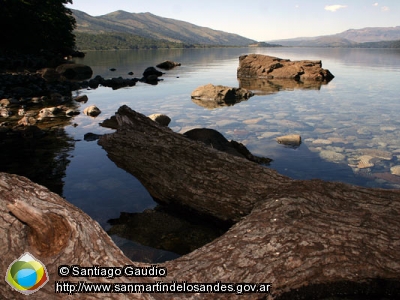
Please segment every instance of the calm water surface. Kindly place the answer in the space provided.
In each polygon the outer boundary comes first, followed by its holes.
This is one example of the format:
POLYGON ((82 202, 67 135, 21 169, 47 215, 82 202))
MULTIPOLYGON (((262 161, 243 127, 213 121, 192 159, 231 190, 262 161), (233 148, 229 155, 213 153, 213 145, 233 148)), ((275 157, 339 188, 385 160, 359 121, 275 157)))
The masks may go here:
MULTIPOLYGON (((128 72, 133 71, 135 77, 141 78, 144 69, 166 60, 178 61, 183 65, 167 72, 157 86, 140 83, 133 87, 116 90, 101 87, 95 90, 82 90, 76 93, 86 94, 90 100, 81 106, 81 110, 90 105, 97 105, 103 112, 96 118, 80 115, 73 120, 78 126, 68 126, 65 131, 77 141, 66 172, 63 196, 69 201, 82 209, 107 229, 107 219, 119 217, 120 212, 140 212, 155 205, 150 195, 133 176, 118 168, 107 158, 106 153, 96 142, 83 141, 84 134, 90 132, 100 134, 113 132, 98 125, 103 120, 113 115, 123 103, 142 114, 163 113, 171 117, 170 128, 177 132, 184 132, 192 128, 206 127, 218 130, 228 139, 233 139, 244 144, 255 154, 268 157, 274 160, 270 167, 287 176, 304 179, 315 178, 345 182, 369 187, 400 188, 400 176, 390 174, 390 168, 400 164, 400 94, 400 51, 380 49, 236 48, 232 49, 201 49, 103 52, 88 52, 85 58, 76 62, 91 65, 95 75, 106 77, 129 77, 128 72), (328 69, 336 76, 331 82, 316 89, 287 89, 274 93, 255 91, 257 95, 233 106, 210 109, 198 105, 191 101, 191 92, 198 86, 210 83, 238 87, 239 83, 236 77, 239 55, 257 53, 295 60, 309 59, 322 61, 323 67, 328 69), (299 148, 288 148, 275 142, 275 137, 287 134, 300 134, 303 142, 299 148), (109 68, 117 68, 112 73, 109 68)), ((120 244, 126 241, 118 240, 120 244)))

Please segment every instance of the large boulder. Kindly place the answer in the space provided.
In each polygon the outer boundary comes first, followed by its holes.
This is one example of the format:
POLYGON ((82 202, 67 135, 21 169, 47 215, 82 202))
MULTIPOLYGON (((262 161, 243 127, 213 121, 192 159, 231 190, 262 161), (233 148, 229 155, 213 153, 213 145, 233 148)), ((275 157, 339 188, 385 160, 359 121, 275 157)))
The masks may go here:
POLYGON ((51 68, 43 68, 45 69, 38 70, 37 73, 41 75, 46 81, 51 82, 57 81, 60 80, 60 73, 55 70, 57 69, 51 68))
POLYGON ((61 64, 63 65, 59 65, 56 69, 56 71, 67 79, 74 80, 84 80, 89 78, 93 75, 93 71, 92 70, 89 66, 81 64, 61 64))
POLYGON ((239 57, 239 66, 237 70, 237 78, 257 78, 280 79, 292 79, 298 81, 314 80, 315 81, 328 82, 334 78, 330 71, 322 68, 322 62, 319 60, 311 60, 291 61, 288 59, 283 59, 275 57, 258 54, 251 54, 247 55, 243 55, 239 57))
POLYGON ((234 105, 234 104, 243 100, 246 100, 254 95, 251 91, 243 88, 237 88, 218 85, 206 84, 208 85, 201 86, 197 88, 192 92, 191 97, 195 103, 205 107, 211 108, 215 108, 221 106, 234 105))
POLYGON ((236 156, 241 157, 260 164, 269 164, 272 160, 268 158, 255 156, 242 144, 238 142, 233 140, 229 141, 219 132, 213 129, 203 128, 197 128, 188 131, 183 134, 186 137, 192 140, 200 141, 210 147, 230 154, 236 156))

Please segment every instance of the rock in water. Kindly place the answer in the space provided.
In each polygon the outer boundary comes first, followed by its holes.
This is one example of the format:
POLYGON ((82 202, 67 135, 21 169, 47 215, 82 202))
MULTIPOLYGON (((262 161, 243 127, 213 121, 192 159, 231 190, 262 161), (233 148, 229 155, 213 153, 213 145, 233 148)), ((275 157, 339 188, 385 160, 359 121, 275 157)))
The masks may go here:
POLYGON ((218 85, 207 84, 199 87, 194 90, 191 95, 192 100, 196 100, 195 103, 208 108, 215 108, 220 106, 233 105, 238 102, 248 99, 254 95, 252 92, 247 90, 243 88, 237 88, 218 85))
POLYGON ((239 57, 239 66, 237 70, 237 78, 258 78, 281 79, 292 79, 298 81, 312 80, 317 81, 323 81, 328 82, 334 78, 330 71, 322 68, 322 61, 316 61, 307 60, 297 61, 291 61, 288 59, 283 59, 275 57, 258 54, 251 54, 247 55, 243 55, 239 57))
POLYGON ((163 114, 151 114, 153 115, 149 115, 148 117, 159 124, 160 125, 164 126, 168 126, 171 121, 171 119, 167 116, 163 114))
POLYGON ((391 170, 391 174, 400 176, 400 165, 396 165, 396 166, 391 167, 390 172, 391 170))
POLYGON ((91 77, 93 73, 93 71, 89 66, 81 64, 62 64, 56 68, 56 71, 63 76, 68 79, 82 80, 87 79, 91 77))
POLYGON ((165 69, 163 70, 168 70, 172 69, 177 66, 182 66, 180 65, 182 64, 178 63, 172 61, 166 60, 168 61, 165 61, 155 66, 158 68, 165 69))
POLYGON ((282 144, 290 146, 299 146, 301 143, 301 137, 300 135, 292 134, 293 135, 288 135, 277 137, 276 140, 279 144, 282 144))
POLYGON ((101 112, 99 108, 94 105, 93 105, 91 106, 90 106, 84 109, 84 114, 88 115, 89 116, 95 117, 99 115, 101 112))

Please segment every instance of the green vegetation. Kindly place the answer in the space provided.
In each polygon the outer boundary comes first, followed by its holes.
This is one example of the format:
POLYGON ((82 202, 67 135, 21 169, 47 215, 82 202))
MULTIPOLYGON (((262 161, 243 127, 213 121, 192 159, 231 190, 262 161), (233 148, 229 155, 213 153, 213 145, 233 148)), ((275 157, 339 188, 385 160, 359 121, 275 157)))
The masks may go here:
POLYGON ((274 44, 263 42, 257 42, 259 43, 254 43, 249 45, 249 47, 282 47, 282 46, 278 44, 274 44))
POLYGON ((396 40, 398 41, 388 41, 372 42, 368 42, 360 43, 353 47, 362 48, 400 48, 400 40, 396 40))
POLYGON ((78 51, 91 50, 115 50, 138 49, 154 49, 177 48, 202 48, 225 47, 231 47, 229 46, 212 45, 192 44, 181 43, 158 39, 153 39, 127 33, 117 32, 111 32, 95 34, 79 32, 75 32, 76 38, 76 47, 78 51))
POLYGON ((127 33, 108 33, 94 34, 78 32, 75 32, 76 38, 76 46, 78 50, 110 50, 133 49, 146 49, 169 48, 185 48, 194 47, 194 45, 185 45, 181 43, 176 43, 163 40, 157 40, 146 38, 140 36, 134 35, 127 33))
POLYGON ((123 11, 117 11, 101 16, 94 17, 77 10, 72 10, 77 23, 76 32, 95 34, 111 33, 119 35, 121 33, 139 36, 152 40, 159 40, 168 41, 172 43, 180 43, 186 45, 198 45, 231 46, 245 46, 256 41, 233 34, 194 25, 190 23, 157 16, 150 13, 130 13, 123 11))
POLYGON ((67 53, 71 51, 75 45, 73 30, 76 23, 70 10, 65 7, 65 4, 72 3, 72 0, 0 0, 0 24, 1 28, 0 35, 0 52, 9 53, 26 53, 33 54, 45 51, 67 53))

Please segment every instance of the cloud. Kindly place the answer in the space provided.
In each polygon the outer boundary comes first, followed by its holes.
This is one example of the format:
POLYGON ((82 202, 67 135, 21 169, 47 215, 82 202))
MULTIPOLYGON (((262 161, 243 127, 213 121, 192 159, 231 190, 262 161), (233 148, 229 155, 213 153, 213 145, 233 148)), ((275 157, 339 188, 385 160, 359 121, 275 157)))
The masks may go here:
POLYGON ((390 10, 390 8, 386 6, 383 6, 381 9, 382 12, 386 12, 390 10))
POLYGON ((379 6, 379 2, 378 4, 377 2, 372 5, 374 6, 379 6))
POLYGON ((333 12, 335 12, 340 9, 348 7, 344 5, 327 5, 326 7, 325 5, 325 10, 333 12))

